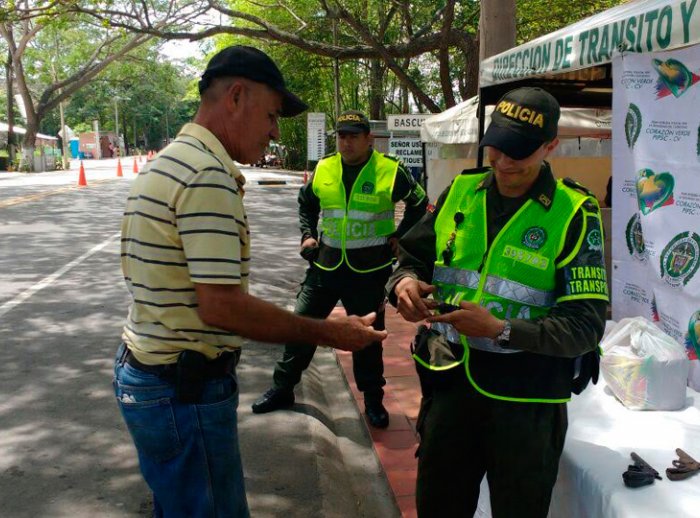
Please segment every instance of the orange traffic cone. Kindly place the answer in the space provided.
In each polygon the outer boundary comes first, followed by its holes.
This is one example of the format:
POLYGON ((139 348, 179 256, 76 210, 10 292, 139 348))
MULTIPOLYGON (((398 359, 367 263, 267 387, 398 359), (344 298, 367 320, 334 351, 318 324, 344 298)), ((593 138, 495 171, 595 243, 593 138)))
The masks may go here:
POLYGON ((134 158, 133 165, 133 173, 135 174, 139 172, 138 166, 136 158, 134 158))
POLYGON ((79 174, 78 185, 79 187, 83 187, 87 186, 87 183, 83 163, 81 160, 80 165, 79 174))
POLYGON ((117 170, 117 174, 116 172, 117 177, 123 177, 123 172, 121 162, 119 158, 118 157, 117 170))

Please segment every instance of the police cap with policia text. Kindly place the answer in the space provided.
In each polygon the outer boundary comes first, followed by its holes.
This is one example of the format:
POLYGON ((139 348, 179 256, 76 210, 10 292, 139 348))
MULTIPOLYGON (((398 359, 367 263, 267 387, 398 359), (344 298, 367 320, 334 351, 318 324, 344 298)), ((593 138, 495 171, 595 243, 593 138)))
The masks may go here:
POLYGON ((253 47, 241 45, 233 45, 222 50, 212 57, 198 84, 200 95, 211 85, 213 79, 220 77, 242 77, 268 86, 282 95, 282 104, 281 117, 292 117, 308 109, 308 105, 287 89, 283 76, 276 64, 267 54, 253 47))
POLYGON ((369 121, 365 115, 359 111, 355 110, 350 110, 342 113, 338 118, 336 122, 336 133, 370 133, 370 125, 369 121))
POLYGON ((542 145, 555 139, 557 135, 560 107, 558 102, 552 95, 540 88, 532 87, 524 87, 509 91, 497 103, 491 117, 491 122, 479 145, 494 147, 512 159, 519 160, 529 157, 542 145))

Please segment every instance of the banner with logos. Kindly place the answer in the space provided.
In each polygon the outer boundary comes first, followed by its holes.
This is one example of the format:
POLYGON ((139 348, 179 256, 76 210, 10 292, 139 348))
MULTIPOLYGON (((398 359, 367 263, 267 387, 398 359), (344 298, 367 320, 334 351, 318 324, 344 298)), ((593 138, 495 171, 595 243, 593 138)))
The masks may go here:
POLYGON ((700 389, 700 372, 698 360, 700 347, 700 146, 700 45, 667 52, 640 54, 627 53, 613 59, 613 243, 612 306, 614 319, 642 315, 656 322, 659 327, 684 346, 693 363, 690 385, 700 389))

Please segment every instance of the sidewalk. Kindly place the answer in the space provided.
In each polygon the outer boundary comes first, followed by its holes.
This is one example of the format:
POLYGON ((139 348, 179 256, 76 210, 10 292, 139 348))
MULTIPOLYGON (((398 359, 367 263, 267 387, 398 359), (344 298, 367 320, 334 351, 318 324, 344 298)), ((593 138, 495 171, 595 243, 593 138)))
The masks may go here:
MULTIPOLYGON (((386 381, 384 403, 390 415, 390 423, 388 429, 380 430, 367 426, 369 433, 372 438, 375 450, 386 475, 403 517, 412 518, 417 516, 415 502, 415 485, 417 470, 417 461, 415 454, 418 442, 415 426, 420 405, 421 392, 410 351, 410 344, 415 334, 416 324, 407 322, 397 313, 394 307, 387 305, 385 321, 389 335, 383 344, 383 353, 386 381)), ((362 394, 356 389, 352 369, 352 354, 344 351, 336 351, 336 355, 360 411, 364 416, 364 406, 362 394)), ((333 311, 344 314, 343 307, 338 307, 333 311)))

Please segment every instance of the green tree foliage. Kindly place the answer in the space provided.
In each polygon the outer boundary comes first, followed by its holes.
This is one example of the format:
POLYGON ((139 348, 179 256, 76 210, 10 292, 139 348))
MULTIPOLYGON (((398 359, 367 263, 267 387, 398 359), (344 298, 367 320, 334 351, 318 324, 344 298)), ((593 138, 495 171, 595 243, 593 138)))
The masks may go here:
MULTIPOLYGON (((190 71, 162 59, 156 42, 150 42, 131 53, 122 61, 114 63, 95 79, 73 94, 65 110, 67 125, 74 129, 81 128, 91 132, 91 121, 99 120, 101 130, 114 131, 118 118, 120 134, 124 135, 129 148, 136 146, 142 149, 159 149, 169 136, 171 140, 182 125, 194 116, 198 100, 188 95, 188 88, 192 80, 190 71)), ((53 112, 42 124, 42 133, 54 134, 59 130, 60 123, 57 112, 53 112)))
MULTIPOLYGON (((357 108, 380 120, 390 113, 440 111, 476 93, 478 66, 478 26, 480 1, 472 0, 437 0, 433 2, 408 0, 173 0, 163 2, 78 0, 54 2, 15 0, 0 7, 0 33, 4 44, 23 59, 19 89, 23 79, 42 132, 53 133, 58 126, 57 108, 59 99, 71 100, 65 111, 69 125, 85 125, 97 117, 103 129, 114 128, 114 95, 119 98, 120 125, 131 143, 136 132, 140 144, 156 148, 165 138, 167 124, 171 138, 182 123, 192 116, 198 100, 195 80, 182 80, 182 71, 158 65, 155 45, 138 52, 121 50, 136 37, 204 40, 214 36, 217 49, 232 43, 247 43, 267 51, 280 65, 292 89, 310 104, 311 110, 327 113, 329 124, 336 115, 334 92, 334 61, 338 60, 340 89, 339 110, 357 108), (108 68, 103 63, 124 55, 134 56, 124 63, 108 68)), ((620 3, 616 0, 583 0, 573 3, 562 0, 517 0, 518 44, 527 41, 620 3)), ((281 121, 282 143, 288 148, 290 163, 301 168, 306 152, 305 117, 281 121)), ((201 72, 204 60, 187 73, 192 77, 201 72)))
POLYGON ((474 55, 478 5, 476 1, 439 0, 435 2, 419 2, 407 0, 299 0, 295 1, 221 0, 188 0, 156 3, 125 0, 108 8, 100 7, 100 2, 75 2, 75 9, 113 27, 170 38, 200 39, 217 34, 226 34, 281 44, 326 58, 336 58, 344 62, 368 60, 373 74, 367 82, 372 98, 370 109, 378 117, 382 104, 382 87, 389 71, 395 76, 402 88, 411 94, 416 105, 424 110, 436 112, 475 91, 474 55), (426 83, 432 88, 434 80, 440 85, 436 98, 426 93, 426 83), (464 55, 464 59, 450 60, 450 52, 464 55), (466 66, 471 74, 454 67, 466 66), (418 63, 410 68, 414 58, 418 63), (454 90, 460 93, 455 100, 454 90))
POLYGON ((65 100, 88 83, 108 66, 153 37, 148 35, 130 34, 125 31, 118 31, 95 23, 93 18, 66 11, 64 2, 49 2, 25 0, 17 0, 10 10, 0 9, 0 35, 12 56, 12 67, 16 92, 21 96, 26 112, 26 119, 23 123, 27 130, 23 140, 24 161, 31 169, 36 134, 43 120, 65 100))
POLYGON ((517 44, 521 44, 569 25, 620 4, 625 3, 630 0, 578 0, 574 2, 563 0, 517 0, 517 44))

